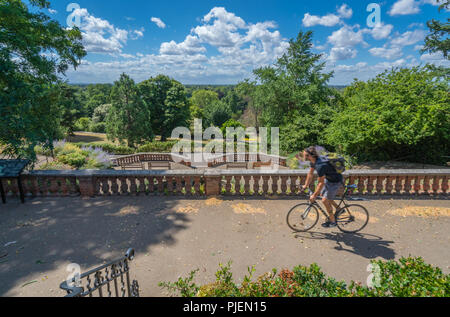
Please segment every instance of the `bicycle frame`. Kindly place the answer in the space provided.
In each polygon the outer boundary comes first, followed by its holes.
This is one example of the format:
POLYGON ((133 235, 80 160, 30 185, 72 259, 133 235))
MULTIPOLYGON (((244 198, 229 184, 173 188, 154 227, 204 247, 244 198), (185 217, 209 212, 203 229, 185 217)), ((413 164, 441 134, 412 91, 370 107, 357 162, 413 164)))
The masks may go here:
MULTIPOLYGON (((327 219, 329 218, 329 216, 326 211, 322 208, 318 202, 317 201, 314 203, 309 202, 310 205, 305 212, 303 216, 304 220, 305 219, 307 218, 310 211, 313 206, 318 208, 327 219)), ((345 200, 351 188, 350 188, 346 186, 346 189, 343 195, 339 204, 338 205, 337 210, 340 210, 348 206, 348 205, 345 200), (343 205, 343 208, 340 207, 343 205)), ((321 199, 323 198, 319 196, 317 199, 321 199)), ((313 192, 309 191, 309 195, 310 194, 313 192)))

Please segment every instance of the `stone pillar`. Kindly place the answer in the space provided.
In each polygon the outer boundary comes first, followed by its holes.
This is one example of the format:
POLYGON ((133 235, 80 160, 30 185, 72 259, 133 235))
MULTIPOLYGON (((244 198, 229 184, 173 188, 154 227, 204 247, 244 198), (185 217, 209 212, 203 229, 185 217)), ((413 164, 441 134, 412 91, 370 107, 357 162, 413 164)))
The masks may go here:
POLYGON ((221 174, 213 171, 209 172, 209 171, 205 173, 205 185, 206 195, 209 196, 216 196, 221 194, 221 174))
POLYGON ((95 195, 95 190, 94 177, 91 175, 83 175, 81 176, 77 176, 77 179, 79 183, 79 186, 81 197, 94 197, 95 195))

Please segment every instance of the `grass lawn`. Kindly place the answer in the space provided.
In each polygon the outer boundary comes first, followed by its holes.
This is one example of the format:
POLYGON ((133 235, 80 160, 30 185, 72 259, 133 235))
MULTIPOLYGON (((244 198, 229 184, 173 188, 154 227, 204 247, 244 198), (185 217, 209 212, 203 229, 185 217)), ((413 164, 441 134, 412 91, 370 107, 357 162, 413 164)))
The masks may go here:
POLYGON ((106 134, 100 133, 80 132, 75 132, 74 135, 67 138, 67 141, 73 143, 105 143, 114 144, 114 143, 108 140, 106 134))

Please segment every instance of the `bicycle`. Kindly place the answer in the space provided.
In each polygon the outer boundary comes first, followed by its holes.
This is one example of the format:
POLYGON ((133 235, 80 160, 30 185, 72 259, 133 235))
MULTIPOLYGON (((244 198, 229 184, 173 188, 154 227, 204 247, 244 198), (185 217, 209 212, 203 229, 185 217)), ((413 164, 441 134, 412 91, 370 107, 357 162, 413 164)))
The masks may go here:
MULTIPOLYGON (((355 204, 350 205, 346 203, 346 197, 350 191, 357 188, 356 184, 355 185, 345 186, 345 191, 340 203, 335 214, 337 226, 343 233, 356 233, 361 231, 366 227, 369 222, 369 213, 365 207, 355 204), (355 228, 351 228, 353 224, 355 228)), ((294 232, 307 232, 316 226, 319 220, 319 210, 323 213, 326 219, 330 219, 328 213, 316 202, 314 203, 309 202, 297 205, 290 210, 287 216, 287 224, 294 232)), ((365 199, 359 198, 348 198, 347 201, 366 201, 365 199)), ((311 195, 310 189, 307 193, 311 195)), ((318 200, 322 198, 319 196, 318 200)))

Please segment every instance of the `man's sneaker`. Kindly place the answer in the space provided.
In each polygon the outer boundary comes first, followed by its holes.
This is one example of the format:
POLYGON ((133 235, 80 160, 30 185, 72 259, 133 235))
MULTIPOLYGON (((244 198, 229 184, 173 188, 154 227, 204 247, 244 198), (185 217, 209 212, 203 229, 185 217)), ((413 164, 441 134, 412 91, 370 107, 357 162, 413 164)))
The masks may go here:
POLYGON ((322 227, 327 228, 332 228, 337 227, 337 224, 334 222, 327 221, 326 223, 322 224, 322 227))

